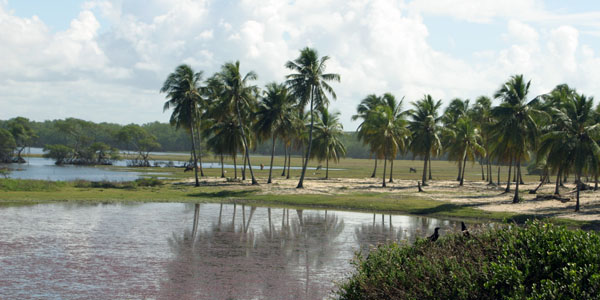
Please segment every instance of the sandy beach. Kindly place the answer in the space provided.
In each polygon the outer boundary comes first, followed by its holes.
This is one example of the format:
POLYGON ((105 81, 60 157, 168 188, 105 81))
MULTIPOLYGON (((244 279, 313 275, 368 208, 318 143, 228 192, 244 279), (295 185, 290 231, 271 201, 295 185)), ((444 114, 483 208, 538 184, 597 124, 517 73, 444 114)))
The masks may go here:
MULTIPOLYGON (((371 178, 344 178, 326 179, 309 178, 304 183, 304 189, 296 189, 298 179, 283 179, 275 178, 273 184, 266 184, 265 180, 260 178, 259 193, 280 195, 297 194, 320 194, 324 196, 337 194, 364 193, 389 193, 401 195, 410 195, 461 204, 488 211, 500 211, 536 215, 547 217, 554 217, 585 221, 600 220, 600 195, 592 191, 580 191, 580 212, 575 213, 575 185, 571 183, 560 189, 561 197, 571 199, 565 202, 557 200, 540 200, 535 197, 539 195, 551 195, 554 191, 554 183, 546 184, 538 190, 537 194, 528 194, 529 190, 535 189, 540 182, 529 182, 519 187, 520 197, 524 200, 513 205, 512 201, 515 185, 511 183, 511 193, 504 193, 505 183, 501 187, 491 186, 482 181, 466 181, 462 187, 455 181, 430 181, 428 186, 423 187, 424 192, 418 192, 416 181, 395 179, 393 183, 386 182, 387 188, 381 188, 381 179, 371 178)), ((202 178, 201 183, 205 185, 227 187, 227 189, 237 190, 249 189, 250 185, 237 182, 228 182, 221 178, 202 178)))

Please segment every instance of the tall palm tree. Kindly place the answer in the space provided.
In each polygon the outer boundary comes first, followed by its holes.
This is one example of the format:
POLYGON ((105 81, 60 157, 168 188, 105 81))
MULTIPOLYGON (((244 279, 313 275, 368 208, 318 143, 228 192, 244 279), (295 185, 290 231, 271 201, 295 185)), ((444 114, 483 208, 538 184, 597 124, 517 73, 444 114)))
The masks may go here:
POLYGON ((389 155, 390 165, 389 183, 393 182, 393 168, 394 158, 397 156, 398 152, 405 153, 407 149, 407 145, 410 137, 410 132, 407 127, 408 123, 406 116, 408 112, 402 110, 404 97, 399 101, 390 93, 385 93, 382 97, 383 105, 388 107, 390 114, 389 116, 391 123, 389 123, 392 129, 393 137, 394 141, 390 143, 389 155))
POLYGON ((325 179, 328 179, 329 161, 331 159, 337 163, 341 157, 346 156, 346 149, 341 140, 343 133, 343 127, 339 120, 339 112, 331 113, 325 108, 320 112, 320 117, 315 127, 315 138, 313 141, 314 150, 311 155, 321 161, 326 160, 326 174, 325 179))
POLYGON ((450 130, 454 144, 459 146, 455 147, 462 150, 462 155, 461 160, 463 164, 461 168, 462 172, 460 175, 460 186, 462 186, 464 182, 466 164, 467 160, 474 161, 476 154, 483 155, 485 152, 484 148, 480 145, 481 137, 473 121, 466 115, 457 120, 457 123, 450 130))
MULTIPOLYGON (((364 124, 369 121, 368 118, 369 114, 373 112, 376 107, 383 104, 383 98, 374 94, 370 94, 365 97, 357 107, 357 114, 352 116, 352 120, 362 119, 361 124, 357 127, 358 139, 366 145, 372 145, 371 137, 368 133, 367 135, 364 124)), ((371 177, 373 179, 376 175, 378 158, 375 156, 374 168, 371 177)), ((374 149, 371 147, 370 151, 373 155, 374 149)))
POLYGON ((257 86, 249 85, 249 81, 257 79, 257 74, 253 71, 248 72, 246 75, 242 76, 240 69, 240 64, 238 60, 234 63, 230 62, 223 65, 219 74, 225 90, 223 99, 230 105, 235 108, 238 120, 238 124, 244 145, 245 160, 247 160, 252 179, 252 185, 258 185, 258 183, 253 172, 249 154, 250 145, 244 130, 244 124, 242 110, 248 111, 252 108, 256 100, 254 96, 257 92, 257 86))
POLYGON ((553 122, 549 127, 547 132, 542 136, 540 146, 540 152, 546 152, 549 161, 564 161, 559 166, 565 167, 565 165, 571 166, 576 176, 577 190, 575 211, 579 211, 580 207, 579 193, 582 184, 581 180, 581 176, 584 171, 595 174, 597 173, 600 162, 600 147, 597 142, 600 138, 600 124, 595 122, 595 113, 592 108, 593 98, 581 94, 571 98, 566 98, 558 108, 554 108, 552 118, 553 122))
POLYGON ((412 133, 412 139, 410 145, 412 152, 416 155, 422 155, 424 159, 424 165, 422 179, 422 184, 427 186, 427 165, 433 152, 441 148, 441 144, 439 134, 439 128, 438 124, 442 118, 438 115, 438 111, 441 106, 441 100, 434 101, 431 95, 425 95, 422 99, 413 104, 414 109, 409 112, 412 119, 409 124, 409 128, 412 133))
POLYGON ((288 61, 285 65, 286 68, 291 69, 293 73, 286 76, 287 80, 286 83, 290 88, 295 97, 299 102, 299 107, 303 110, 307 103, 310 103, 310 116, 311 120, 309 130, 309 137, 305 159, 300 179, 297 188, 302 188, 312 144, 312 136, 315 116, 314 111, 315 107, 319 110, 327 106, 328 102, 327 94, 331 95, 332 99, 336 99, 336 95, 332 88, 327 82, 330 81, 340 81, 340 75, 333 73, 325 73, 326 63, 329 59, 328 55, 319 58, 317 50, 306 47, 300 51, 299 57, 292 61, 288 61))
POLYGON ((492 169, 491 165, 489 133, 491 129, 491 125, 492 121, 491 116, 491 99, 486 96, 481 96, 476 99, 475 104, 472 109, 470 114, 472 119, 475 123, 480 132, 482 139, 482 145, 485 151, 485 158, 487 178, 489 184, 493 184, 492 175, 492 169))
POLYGON ((163 112, 173 108, 173 111, 170 118, 170 124, 178 128, 182 127, 190 131, 192 143, 192 150, 194 163, 195 181, 195 186, 199 186, 198 171, 198 162, 196 152, 195 130, 197 130, 196 124, 198 123, 199 110, 201 110, 202 102, 201 90, 202 72, 194 72, 190 66, 185 64, 177 67, 173 73, 169 74, 160 91, 162 93, 166 93, 167 100, 163 107, 163 112))
POLYGON ((291 127, 293 126, 291 116, 293 115, 292 110, 292 98, 288 96, 288 90, 284 84, 270 83, 266 85, 266 89, 256 112, 257 121, 254 125, 254 132, 263 140, 270 138, 272 139, 271 156, 269 171, 269 175, 267 183, 272 183, 272 171, 276 138, 280 137, 284 137, 291 127))
POLYGON ((451 160, 457 161, 458 169, 457 181, 461 181, 463 162, 463 155, 464 149, 462 148, 463 144, 456 141, 457 134, 453 134, 455 130, 459 119, 465 116, 469 113, 469 100, 463 100, 459 98, 453 99, 445 110, 441 120, 443 124, 442 140, 445 150, 448 154, 448 159, 451 160))
POLYGON ((491 112, 496 121, 492 135, 492 139, 496 141, 496 143, 504 145, 510 156, 511 160, 515 162, 515 170, 517 179, 513 203, 519 203, 520 164, 522 160, 529 158, 528 154, 528 150, 534 147, 537 139, 538 131, 537 125, 533 115, 541 112, 532 106, 539 100, 535 99, 528 103, 526 98, 529 91, 530 81, 525 82, 522 75, 514 75, 495 92, 494 97, 503 101, 499 106, 493 108, 491 112))

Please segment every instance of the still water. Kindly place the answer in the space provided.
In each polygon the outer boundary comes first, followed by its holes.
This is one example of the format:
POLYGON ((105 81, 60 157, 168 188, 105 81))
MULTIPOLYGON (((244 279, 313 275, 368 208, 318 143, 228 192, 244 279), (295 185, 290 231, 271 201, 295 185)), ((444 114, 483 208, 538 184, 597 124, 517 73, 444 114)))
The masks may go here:
POLYGON ((31 206, 0 207, 0 299, 229 299, 319 299, 331 297, 336 284, 351 272, 351 259, 356 251, 390 240, 410 241, 430 234, 435 226, 452 231, 456 225, 450 221, 419 217, 318 210, 298 210, 240 205, 161 203, 143 204, 43 204, 31 206))

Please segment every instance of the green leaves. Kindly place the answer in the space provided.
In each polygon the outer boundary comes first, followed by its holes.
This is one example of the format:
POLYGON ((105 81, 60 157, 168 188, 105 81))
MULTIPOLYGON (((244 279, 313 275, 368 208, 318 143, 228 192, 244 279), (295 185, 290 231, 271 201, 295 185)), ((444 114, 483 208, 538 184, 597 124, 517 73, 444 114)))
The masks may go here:
POLYGON ((412 245, 391 244, 378 246, 367 255, 357 255, 355 259, 356 272, 346 281, 341 284, 338 293, 340 299, 595 299, 600 291, 600 237, 597 233, 574 230, 534 221, 522 227, 510 226, 485 231, 468 238, 458 234, 447 235, 435 243, 419 240, 412 245))

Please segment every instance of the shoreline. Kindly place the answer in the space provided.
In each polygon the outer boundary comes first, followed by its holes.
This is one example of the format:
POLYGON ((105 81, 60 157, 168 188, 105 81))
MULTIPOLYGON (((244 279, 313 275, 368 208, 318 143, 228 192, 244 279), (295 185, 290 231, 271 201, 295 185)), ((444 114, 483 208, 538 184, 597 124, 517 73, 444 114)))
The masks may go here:
MULTIPOLYGON (((229 182, 225 179, 214 177, 202 177, 200 187, 193 187, 193 179, 168 181, 165 185, 153 187, 119 188, 105 188, 77 187, 72 183, 48 183, 51 187, 47 189, 15 190, 3 190, 0 200, 0 205, 58 202, 76 202, 87 203, 110 202, 161 202, 238 203, 257 204, 274 207, 296 207, 404 214, 473 221, 496 221, 511 220, 520 223, 527 219, 535 218, 544 219, 556 223, 579 227, 600 228, 600 197, 592 191, 581 192, 581 212, 573 213, 575 202, 574 196, 566 203, 555 200, 532 200, 537 196, 527 193, 539 183, 527 183, 520 186, 520 196, 524 199, 521 203, 513 204, 511 200, 514 193, 514 185, 510 193, 503 193, 504 187, 487 186, 483 181, 465 181, 464 187, 459 187, 457 181, 441 180, 434 180, 420 193, 414 180, 396 180, 385 188, 381 188, 381 180, 370 178, 346 178, 324 179, 308 178, 303 189, 295 189, 297 179, 276 179, 274 183, 268 185, 260 178, 261 185, 253 186, 243 182, 229 182)), ((539 190, 538 195, 552 193, 554 186, 550 183, 539 190)), ((569 196, 570 190, 561 189, 562 197, 569 196)))

